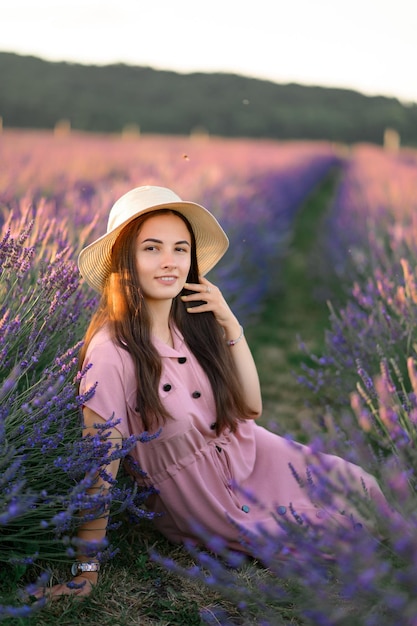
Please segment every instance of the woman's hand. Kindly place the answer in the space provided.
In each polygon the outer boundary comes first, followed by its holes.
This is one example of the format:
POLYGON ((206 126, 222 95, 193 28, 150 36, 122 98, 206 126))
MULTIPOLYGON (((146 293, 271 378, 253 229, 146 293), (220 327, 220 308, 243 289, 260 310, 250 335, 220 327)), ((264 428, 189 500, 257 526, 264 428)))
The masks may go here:
POLYGON ((237 337, 240 333, 240 326, 238 321, 223 296, 219 288, 209 281, 204 277, 200 277, 200 283, 185 283, 184 288, 195 293, 188 295, 180 296, 186 307, 188 303, 199 302, 203 301, 203 304, 188 307, 187 311, 192 314, 211 311, 219 324, 224 329, 226 339, 232 339, 237 337))
POLYGON ((186 283, 183 288, 195 292, 189 295, 180 296, 190 314, 196 314, 211 311, 217 321, 224 331, 224 337, 230 347, 231 353, 247 404, 253 411, 253 417, 258 417, 262 411, 262 400, 259 379, 255 363, 239 322, 227 303, 218 287, 211 283, 205 277, 200 277, 200 283, 186 283), (200 302, 195 306, 187 306, 188 303, 200 302))
POLYGON ((32 595, 38 599, 42 597, 53 600, 57 599, 63 596, 73 595, 81 598, 86 597, 91 593, 93 588, 97 583, 98 577, 97 573, 90 572, 74 577, 70 582, 55 585, 49 588, 42 588, 38 590, 32 595))

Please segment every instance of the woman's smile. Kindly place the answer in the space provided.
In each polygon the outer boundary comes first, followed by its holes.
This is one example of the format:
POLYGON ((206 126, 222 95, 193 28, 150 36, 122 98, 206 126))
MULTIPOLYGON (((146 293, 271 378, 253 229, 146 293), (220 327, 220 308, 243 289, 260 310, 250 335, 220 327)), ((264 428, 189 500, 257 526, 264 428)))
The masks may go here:
POLYGON ((171 286, 177 281, 177 277, 175 276, 160 276, 162 277, 157 277, 156 280, 162 284, 166 285, 171 286))

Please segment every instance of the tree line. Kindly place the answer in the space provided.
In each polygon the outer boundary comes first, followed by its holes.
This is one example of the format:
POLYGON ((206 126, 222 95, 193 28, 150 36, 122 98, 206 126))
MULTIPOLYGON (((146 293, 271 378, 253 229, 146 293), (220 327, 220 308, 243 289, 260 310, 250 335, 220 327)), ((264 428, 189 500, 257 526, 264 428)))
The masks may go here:
POLYGON ((399 133, 403 144, 417 146, 417 103, 405 104, 396 99, 382 96, 371 97, 352 90, 290 84, 283 84, 227 73, 197 73, 183 74, 144 67, 121 64, 98 66, 61 62, 50 62, 34 57, 2 52, 0 56, 0 113, 4 127, 37 128, 54 128, 60 120, 67 120, 72 129, 96 132, 120 132, 127 128, 136 128, 145 133, 180 134, 199 132, 220 136, 283 139, 321 139, 347 143, 366 141, 381 144, 387 127, 399 133))

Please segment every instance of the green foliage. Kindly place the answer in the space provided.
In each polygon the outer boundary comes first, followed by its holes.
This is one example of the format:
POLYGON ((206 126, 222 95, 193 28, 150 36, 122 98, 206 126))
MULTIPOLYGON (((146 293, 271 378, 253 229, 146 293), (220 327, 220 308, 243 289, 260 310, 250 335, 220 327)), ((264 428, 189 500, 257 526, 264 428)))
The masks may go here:
POLYGON ((129 125, 136 124, 144 133, 187 134, 201 128, 212 135, 239 137, 261 137, 285 139, 325 139, 348 143, 363 141, 382 143, 385 129, 389 127, 398 131, 406 144, 417 145, 417 104, 406 106, 394 98, 380 97, 368 97, 352 90, 304 86, 296 84, 281 84, 230 74, 217 73, 213 74, 197 73, 184 75, 169 71, 159 71, 146 67, 134 67, 121 64, 102 67, 48 62, 32 57, 25 57, 9 53, 0 53, 0 74, 3 78, 0 94, 0 113, 6 127, 53 128, 59 120, 68 119, 74 129, 93 131, 118 132, 129 125))

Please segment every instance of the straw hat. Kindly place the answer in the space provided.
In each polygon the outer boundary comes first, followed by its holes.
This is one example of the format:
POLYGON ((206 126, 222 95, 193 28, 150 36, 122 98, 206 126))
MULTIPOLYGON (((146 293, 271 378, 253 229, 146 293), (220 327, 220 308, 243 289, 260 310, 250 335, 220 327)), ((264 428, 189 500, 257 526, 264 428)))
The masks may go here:
POLYGON ((190 223, 195 236, 197 258, 200 272, 203 276, 214 267, 227 250, 229 243, 227 236, 214 216, 202 206, 192 202, 184 201, 172 191, 166 188, 154 186, 144 186, 133 189, 122 196, 112 207, 109 216, 106 234, 102 236, 81 251, 78 258, 78 266, 81 274, 89 285, 100 292, 110 271, 112 247, 123 228, 138 216, 166 208, 174 210, 185 216, 190 223))

